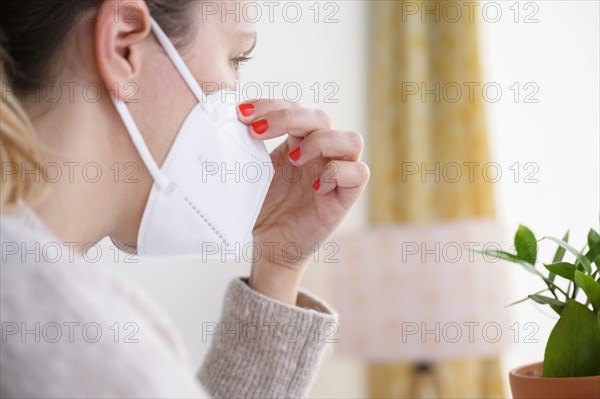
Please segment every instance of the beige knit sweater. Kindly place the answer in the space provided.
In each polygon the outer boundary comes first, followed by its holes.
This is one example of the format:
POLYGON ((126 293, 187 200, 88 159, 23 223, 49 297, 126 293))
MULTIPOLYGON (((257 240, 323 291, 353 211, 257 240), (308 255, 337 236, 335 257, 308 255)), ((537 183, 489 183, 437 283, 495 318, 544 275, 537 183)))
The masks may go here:
POLYGON ((2 338, 0 349, 0 397, 102 398, 209 397, 238 398, 303 397, 307 395, 322 357, 335 339, 337 316, 328 306, 305 291, 300 292, 296 307, 274 301, 249 288, 245 279, 233 279, 227 290, 220 322, 207 323, 212 343, 198 374, 193 371, 178 334, 162 312, 142 291, 109 271, 82 261, 57 244, 54 238, 30 210, 14 215, 1 215, 1 265, 0 284, 2 338))

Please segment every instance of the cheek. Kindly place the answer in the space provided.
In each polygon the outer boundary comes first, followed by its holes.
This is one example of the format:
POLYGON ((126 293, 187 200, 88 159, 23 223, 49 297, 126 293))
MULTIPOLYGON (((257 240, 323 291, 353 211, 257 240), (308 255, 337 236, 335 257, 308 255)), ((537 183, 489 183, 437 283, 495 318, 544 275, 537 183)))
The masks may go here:
POLYGON ((176 136, 184 120, 196 103, 195 98, 169 59, 165 56, 157 62, 149 62, 141 73, 136 95, 131 97, 133 102, 129 104, 130 110, 155 161, 159 166, 163 163, 176 136))
POLYGON ((187 64, 191 72, 199 83, 206 94, 210 94, 226 88, 235 88, 236 75, 230 64, 229 56, 224 46, 218 47, 214 45, 201 44, 195 48, 193 52, 189 51, 189 57, 186 57, 187 64))
POLYGON ((186 94, 187 86, 182 78, 170 60, 165 56, 160 56, 159 60, 149 63, 147 68, 145 68, 140 78, 139 95, 148 103, 161 103, 171 108, 171 104, 177 104, 178 98, 186 94))

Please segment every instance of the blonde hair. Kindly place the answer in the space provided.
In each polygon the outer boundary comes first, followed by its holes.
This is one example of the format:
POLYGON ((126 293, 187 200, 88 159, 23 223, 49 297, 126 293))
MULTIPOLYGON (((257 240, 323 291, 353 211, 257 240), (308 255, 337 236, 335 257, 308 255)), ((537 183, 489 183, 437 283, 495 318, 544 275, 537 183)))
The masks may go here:
POLYGON ((0 184, 0 212, 11 212, 17 210, 19 199, 33 204, 41 194, 41 190, 33 190, 34 181, 23 180, 20 172, 22 168, 32 172, 42 177, 41 182, 45 182, 45 174, 41 164, 42 147, 38 141, 32 124, 16 95, 9 92, 8 88, 10 84, 5 73, 5 66, 10 60, 4 49, 0 45, 0 92, 1 96, 0 129, 0 173, 2 177, 0 184))

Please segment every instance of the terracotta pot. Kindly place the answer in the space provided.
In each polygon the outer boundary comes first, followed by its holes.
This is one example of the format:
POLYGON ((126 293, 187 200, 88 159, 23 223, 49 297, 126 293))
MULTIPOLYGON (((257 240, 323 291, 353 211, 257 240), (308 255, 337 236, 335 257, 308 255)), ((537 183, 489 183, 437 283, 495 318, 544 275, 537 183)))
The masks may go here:
POLYGON ((600 398, 600 376, 565 378, 542 378, 542 362, 517 368, 512 370, 509 374, 509 378, 512 394, 514 399, 563 399, 567 398, 574 399, 596 399, 600 398))

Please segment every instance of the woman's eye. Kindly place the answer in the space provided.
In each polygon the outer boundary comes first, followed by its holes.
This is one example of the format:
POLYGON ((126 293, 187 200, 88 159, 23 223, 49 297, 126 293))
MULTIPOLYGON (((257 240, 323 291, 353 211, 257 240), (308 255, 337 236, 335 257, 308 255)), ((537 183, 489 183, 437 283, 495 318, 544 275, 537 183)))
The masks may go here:
POLYGON ((238 71, 241 67, 244 64, 251 60, 251 57, 243 55, 232 59, 232 64, 235 70, 238 71))

